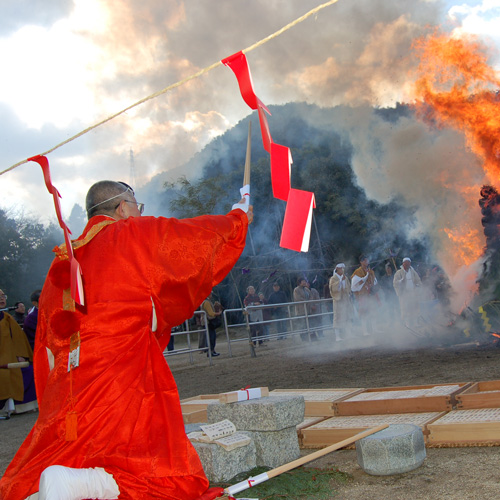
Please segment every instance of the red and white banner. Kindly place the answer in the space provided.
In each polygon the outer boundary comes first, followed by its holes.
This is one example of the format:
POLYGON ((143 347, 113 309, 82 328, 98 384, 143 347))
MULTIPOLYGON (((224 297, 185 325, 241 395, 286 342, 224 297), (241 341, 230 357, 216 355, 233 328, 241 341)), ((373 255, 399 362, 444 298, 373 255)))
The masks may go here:
POLYGON ((255 93, 248 63, 245 55, 241 51, 220 61, 225 65, 231 68, 237 79, 242 97, 248 106, 258 112, 264 149, 271 155, 271 175, 273 194, 275 198, 286 201, 287 205, 280 244, 282 247, 297 251, 308 252, 312 218, 312 210, 315 206, 314 193, 305 191, 291 189, 291 166, 292 160, 291 153, 288 147, 273 143, 266 116, 264 111, 270 115, 269 111, 255 93))

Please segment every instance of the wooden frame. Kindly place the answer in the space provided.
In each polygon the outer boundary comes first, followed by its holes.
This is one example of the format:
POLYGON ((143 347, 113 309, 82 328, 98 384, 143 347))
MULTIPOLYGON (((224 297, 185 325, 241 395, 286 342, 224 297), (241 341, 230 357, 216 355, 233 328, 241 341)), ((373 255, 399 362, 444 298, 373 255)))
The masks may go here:
POLYGON ((500 445, 500 408, 484 408, 482 409, 455 410, 446 414, 428 425, 428 431, 427 442, 430 447, 461 446, 481 446, 500 445))
POLYGON ((316 417, 312 416, 314 417, 305 417, 303 422, 299 424, 296 426, 299 443, 299 447, 302 447, 303 433, 302 431, 307 428, 320 422, 329 417, 325 417, 321 416, 316 417))
POLYGON ((349 438, 358 433, 375 426, 383 424, 412 424, 417 425, 422 428, 424 435, 427 434, 427 426, 431 423, 443 416, 446 412, 428 412, 424 413, 414 413, 371 415, 332 417, 323 421, 305 428, 301 431, 302 435, 302 448, 318 448, 329 445, 341 440, 349 438))
POLYGON ((456 397, 457 401, 457 409, 469 409, 492 408, 500 408, 500 380, 494 380, 474 383, 456 397))
POLYGON ((336 416, 389 414, 408 413, 451 411, 456 403, 456 396, 470 386, 471 382, 466 383, 446 384, 377 388, 367 389, 360 393, 348 396, 337 401, 333 405, 336 416))
POLYGON ((333 404, 337 400, 349 397, 362 392, 365 389, 359 388, 334 388, 330 389, 277 389, 270 392, 269 396, 278 395, 300 395, 304 396, 305 404, 305 417, 321 417, 334 416, 335 412, 333 404))

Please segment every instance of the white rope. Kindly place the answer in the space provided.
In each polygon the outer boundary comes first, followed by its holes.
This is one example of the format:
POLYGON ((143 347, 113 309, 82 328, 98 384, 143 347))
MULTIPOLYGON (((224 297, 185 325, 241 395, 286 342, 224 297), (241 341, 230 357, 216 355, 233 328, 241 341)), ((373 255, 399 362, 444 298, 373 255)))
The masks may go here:
MULTIPOLYGON (((218 61, 185 78, 132 104, 120 111, 102 120, 60 143, 48 150, 38 155, 45 156, 65 145, 84 135, 98 127, 114 119, 128 111, 142 104, 168 92, 173 89, 178 87, 210 71, 223 63, 218 61)), ((280 35, 321 10, 329 6, 338 2, 338 0, 331 0, 318 6, 274 33, 241 51, 245 53, 249 52, 257 48, 280 35)), ((0 176, 28 162, 29 160, 25 159, 0 172, 0 176)))

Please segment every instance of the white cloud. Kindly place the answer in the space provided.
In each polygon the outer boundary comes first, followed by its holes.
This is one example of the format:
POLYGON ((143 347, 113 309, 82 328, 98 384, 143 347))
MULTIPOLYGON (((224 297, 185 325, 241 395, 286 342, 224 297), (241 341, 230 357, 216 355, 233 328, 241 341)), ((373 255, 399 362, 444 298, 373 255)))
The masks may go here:
POLYGON ((466 3, 453 6, 448 10, 448 15, 452 22, 460 24, 455 30, 457 33, 469 33, 490 39, 492 43, 498 47, 500 44, 500 0, 484 0, 472 6, 466 3))
POLYGON ((0 64, 4 69, 0 83, 0 100, 10 105, 20 119, 29 127, 38 129, 46 123, 50 123, 62 128, 77 120, 86 123, 94 117, 94 97, 91 86, 93 80, 97 76, 89 70, 98 53, 98 48, 85 37, 84 33, 91 25, 93 30, 98 31, 104 29, 106 16, 96 0, 75 0, 75 8, 69 17, 58 21, 48 27, 33 25, 26 25, 7 38, 0 39, 0 64))

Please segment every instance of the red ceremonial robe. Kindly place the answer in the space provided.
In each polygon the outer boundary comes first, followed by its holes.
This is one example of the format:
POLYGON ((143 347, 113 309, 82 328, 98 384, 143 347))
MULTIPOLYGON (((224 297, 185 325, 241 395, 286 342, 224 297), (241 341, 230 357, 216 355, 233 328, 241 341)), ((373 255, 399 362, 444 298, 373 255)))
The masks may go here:
POLYGON ((113 475, 120 489, 120 499, 144 500, 149 499, 186 500, 195 499, 206 491, 208 483, 197 454, 185 434, 177 387, 163 355, 170 336, 170 328, 185 321, 232 268, 244 248, 248 222, 247 216, 240 210, 234 210, 225 216, 206 216, 182 220, 147 217, 138 217, 117 221, 105 216, 94 216, 74 245, 75 255, 82 267, 85 303, 73 312, 69 292, 69 263, 64 245, 58 248, 41 295, 34 364, 40 411, 37 422, 14 458, 0 482, 0 499, 5 500, 22 500, 37 491, 40 475, 49 465, 60 465, 76 468, 101 467, 113 475), (68 373, 69 337, 78 330, 80 334, 80 366, 68 373), (73 410, 77 413, 77 439, 72 441, 65 440, 67 414, 73 410), (152 331, 152 301, 155 306, 158 325, 156 332, 152 331), (54 368, 50 370, 46 347, 54 354, 54 368))

